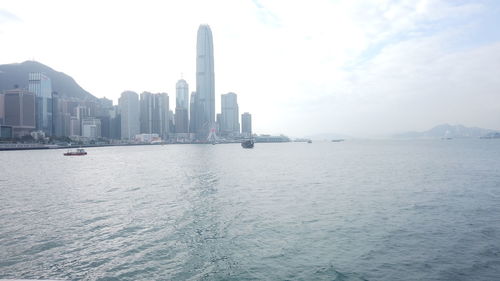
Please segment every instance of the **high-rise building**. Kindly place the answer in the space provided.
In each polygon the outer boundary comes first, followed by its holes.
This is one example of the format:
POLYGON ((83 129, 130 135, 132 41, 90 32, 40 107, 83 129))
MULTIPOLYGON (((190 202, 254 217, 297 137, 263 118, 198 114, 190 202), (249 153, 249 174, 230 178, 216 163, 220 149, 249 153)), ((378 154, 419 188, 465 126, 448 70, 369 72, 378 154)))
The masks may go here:
POLYGON ((169 98, 168 94, 164 93, 153 94, 148 92, 143 92, 140 97, 140 130, 141 134, 156 134, 160 136, 165 139, 167 138, 169 129, 168 121, 169 103, 169 98))
POLYGON ((12 126, 12 135, 15 137, 20 137, 27 135, 36 128, 35 107, 35 96, 34 94, 23 89, 16 89, 5 91, 4 98, 4 122, 6 126, 12 126))
POLYGON ((175 133, 189 133, 189 91, 187 82, 181 78, 176 84, 176 97, 175 120, 175 133))
POLYGON ((112 108, 113 106, 113 101, 109 99, 108 99, 105 97, 99 99, 99 104, 102 108, 107 109, 112 108))
POLYGON ((174 112, 171 110, 169 110, 168 115, 168 133, 175 133, 175 119, 174 121, 175 116, 174 112))
POLYGON ((121 116, 120 111, 118 106, 113 106, 113 108, 109 110, 110 122, 110 138, 113 139, 120 139, 121 137, 121 116))
POLYGON ((213 40, 211 30, 208 25, 200 25, 197 35, 196 73, 196 104, 195 108, 196 112, 196 131, 198 139, 205 139, 208 135, 210 131, 214 126, 215 116, 215 95, 214 72, 213 40))
POLYGON ((101 137, 101 120, 96 118, 91 117, 87 117, 82 120, 82 127, 81 125, 82 131, 82 136, 88 138, 92 139, 96 139, 101 137))
POLYGON ((81 136, 81 120, 74 116, 72 116, 70 117, 69 136, 81 136))
POLYGON ((4 123, 4 94, 0 92, 0 125, 3 125, 4 123))
POLYGON ((184 134, 189 132, 188 110, 184 108, 176 108, 175 111, 175 132, 179 134, 181 133, 184 134))
POLYGON ((252 134, 252 117, 250 113, 246 112, 241 115, 242 135, 246 137, 250 137, 252 134))
POLYGON ((229 93, 221 95, 221 118, 220 131, 222 135, 229 136, 233 136, 238 135, 240 130, 239 115, 239 110, 237 100, 237 95, 234 93, 229 93))
POLYGON ((197 120, 196 113, 197 112, 196 107, 197 103, 196 102, 196 92, 192 92, 190 98, 190 102, 189 121, 189 132, 191 133, 195 133, 197 128, 196 123, 197 120))
POLYGON ((158 111, 157 116, 159 116, 159 126, 160 128, 158 132, 157 132, 159 136, 165 140, 168 139, 168 134, 170 133, 171 129, 170 118, 169 97, 167 93, 161 93, 154 95, 157 97, 158 111))
POLYGON ((28 88, 29 92, 34 93, 36 98, 35 105, 36 125, 36 129, 44 132, 48 136, 53 135, 52 128, 53 130, 52 119, 52 87, 50 78, 43 74, 38 72, 30 72, 29 75, 29 84, 28 88))
POLYGON ((119 106, 121 114, 121 138, 127 140, 133 140, 136 135, 140 133, 140 126, 139 117, 140 113, 139 99, 137 93, 130 91, 124 91, 119 99, 119 106))
POLYGON ((140 94, 140 133, 143 134, 149 134, 153 133, 153 109, 154 103, 152 94, 148 92, 144 92, 140 94))
POLYGON ((54 127, 53 134, 58 137, 66 136, 70 136, 71 126, 70 121, 71 123, 71 116, 76 114, 76 109, 75 111, 76 106, 73 102, 67 99, 63 98, 55 92, 53 94, 53 121, 54 127))
POLYGON ((161 135, 162 129, 162 112, 166 109, 164 108, 163 108, 161 100, 162 100, 161 95, 159 94, 153 94, 152 97, 152 109, 151 120, 152 128, 151 133, 161 135))
POLYGON ((222 115, 221 113, 217 113, 216 116, 216 132, 219 136, 220 135, 222 122, 222 115))
POLYGON ((60 98, 58 93, 54 91, 52 93, 52 104, 51 102, 52 110, 51 108, 52 114, 52 135, 55 136, 60 136, 61 128, 60 129, 61 124, 61 120, 60 122, 61 116, 59 109, 58 111, 60 98))
POLYGON ((189 86, 187 82, 183 79, 180 79, 176 84, 176 108, 183 108, 188 109, 189 107, 189 86))

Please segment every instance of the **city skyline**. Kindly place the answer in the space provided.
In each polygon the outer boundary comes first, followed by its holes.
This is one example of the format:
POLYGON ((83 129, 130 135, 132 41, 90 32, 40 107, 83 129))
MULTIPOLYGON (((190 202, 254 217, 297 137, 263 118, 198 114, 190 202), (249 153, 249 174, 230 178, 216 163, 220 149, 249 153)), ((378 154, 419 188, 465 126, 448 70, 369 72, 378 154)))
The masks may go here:
POLYGON ((30 136, 34 139, 43 138, 47 141, 56 138, 84 142, 113 142, 118 140, 130 142, 196 143, 237 141, 243 137, 249 137, 247 129, 240 133, 239 112, 236 93, 221 94, 221 112, 215 121, 215 86, 213 38, 209 25, 203 24, 198 27, 196 46, 196 91, 191 94, 192 98, 189 102, 189 85, 183 78, 179 79, 176 84, 175 103, 175 113, 170 107, 170 96, 166 93, 153 93, 146 91, 139 94, 129 90, 122 92, 118 101, 118 105, 114 106, 113 101, 106 98, 97 98, 80 88, 84 93, 85 98, 75 96, 79 86, 72 78, 35 61, 28 61, 21 64, 10 64, 3 72, 2 83, 14 85, 11 91, 8 85, 0 85, 0 124, 3 138, 22 138, 30 136), (22 101, 25 93, 33 97, 34 108, 30 112, 22 101), (36 127, 30 128, 23 121, 24 114, 33 114, 36 127), (66 89, 61 87, 61 77, 68 82, 66 89), (58 77, 53 88, 51 76, 58 77), (26 87, 24 75, 28 77, 28 84, 26 87), (9 91, 15 92, 9 96, 9 91))
MULTIPOLYGON (((500 58, 500 32, 496 29, 500 5, 493 1, 383 1, 337 2, 319 1, 307 6, 271 1, 231 1, 172 3, 151 2, 148 6, 124 2, 119 12, 109 16, 115 4, 92 2, 66 2, 6 1, 0 11, 0 39, 19 44, 6 44, 0 58, 0 63, 21 62, 32 58, 73 76, 83 88, 98 97, 108 97, 116 101, 123 90, 169 93, 173 105, 176 81, 182 77, 191 85, 195 85, 195 32, 200 23, 209 23, 214 32, 215 72, 217 76, 215 91, 216 96, 232 91, 238 93, 240 112, 250 111, 255 117, 254 125, 261 133, 282 133, 298 136, 320 133, 339 133, 357 136, 385 135, 408 130, 423 130, 440 123, 455 123, 500 130, 500 106, 494 102, 500 91, 500 85, 495 76, 500 58), (47 43, 35 47, 28 43, 43 39, 47 43), (86 20, 92 14, 92 23, 86 20)), ((215 102, 216 112, 220 112, 219 103, 215 102)))

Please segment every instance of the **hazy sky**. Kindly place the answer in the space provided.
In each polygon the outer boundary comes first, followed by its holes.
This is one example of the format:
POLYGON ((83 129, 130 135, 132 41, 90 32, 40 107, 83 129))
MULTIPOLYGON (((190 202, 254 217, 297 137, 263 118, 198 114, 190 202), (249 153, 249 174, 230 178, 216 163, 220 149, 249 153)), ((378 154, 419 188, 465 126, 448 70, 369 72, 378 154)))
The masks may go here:
POLYGON ((220 111, 220 93, 237 92, 241 114, 247 110, 253 114, 254 131, 261 133, 281 133, 297 136, 325 133, 339 133, 357 136, 376 136, 409 130, 424 130, 441 123, 461 123, 465 125, 500 129, 500 1, 429 1, 277 1, 271 0, 181 1, 44 1, 2 0, 0 7, 0 64, 21 62, 32 58, 71 76, 85 89, 98 97, 106 96, 116 101, 123 90, 169 92, 171 104, 175 104, 175 84, 182 74, 189 84, 191 91, 195 89, 195 62, 196 32, 200 23, 210 24, 214 36, 216 109, 220 111))

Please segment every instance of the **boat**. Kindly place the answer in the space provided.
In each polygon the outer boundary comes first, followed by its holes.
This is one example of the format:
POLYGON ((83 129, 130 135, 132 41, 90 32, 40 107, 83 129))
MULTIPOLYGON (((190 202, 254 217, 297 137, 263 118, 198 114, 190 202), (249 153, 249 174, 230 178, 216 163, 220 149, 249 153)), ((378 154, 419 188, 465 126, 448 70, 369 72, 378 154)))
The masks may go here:
POLYGON ((87 153, 83 148, 80 148, 76 149, 76 151, 69 151, 68 149, 68 152, 64 153, 64 156, 82 156, 87 155, 87 153))
POLYGON ((308 140, 307 143, 312 143, 312 140, 308 140))
POLYGON ((254 146, 254 141, 250 139, 251 140, 246 140, 241 143, 241 146, 244 148, 253 148, 254 146))
POLYGON ((345 140, 343 139, 335 139, 331 140, 331 142, 341 142, 345 140))

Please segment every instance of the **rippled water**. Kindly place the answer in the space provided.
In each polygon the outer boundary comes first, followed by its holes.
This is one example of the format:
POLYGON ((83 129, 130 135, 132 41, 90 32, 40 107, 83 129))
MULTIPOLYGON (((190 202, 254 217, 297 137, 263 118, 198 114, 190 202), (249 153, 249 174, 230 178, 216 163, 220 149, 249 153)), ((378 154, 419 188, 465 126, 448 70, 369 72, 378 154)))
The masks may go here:
POLYGON ((254 150, 246 150, 235 144, 219 145, 180 145, 96 148, 88 149, 89 155, 84 157, 62 157, 62 150, 0 152, 0 278, 48 278, 73 280, 500 280, 500 140, 454 140, 449 141, 361 141, 270 144, 257 144, 254 150))

